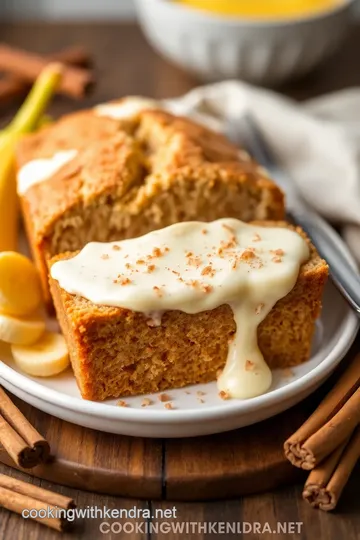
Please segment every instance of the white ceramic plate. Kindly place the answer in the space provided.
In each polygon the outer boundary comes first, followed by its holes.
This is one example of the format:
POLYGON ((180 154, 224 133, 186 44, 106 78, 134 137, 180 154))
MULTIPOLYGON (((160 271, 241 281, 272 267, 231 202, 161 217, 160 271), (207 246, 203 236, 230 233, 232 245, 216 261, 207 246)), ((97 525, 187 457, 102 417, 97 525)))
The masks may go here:
MULTIPOLYGON (((332 372, 347 352, 355 337, 359 326, 359 321, 330 281, 325 290, 322 316, 318 322, 311 359, 302 365, 291 370, 275 371, 272 387, 265 395, 244 401, 236 400, 223 401, 219 398, 216 383, 212 383, 174 390, 167 392, 171 398, 172 410, 165 409, 165 404, 158 399, 158 395, 148 395, 153 403, 146 407, 140 406, 145 396, 126 398, 127 407, 120 407, 115 399, 101 403, 82 400, 71 369, 57 377, 44 379, 31 377, 19 371, 12 359, 9 347, 0 345, 0 383, 15 395, 34 406, 50 414, 73 423, 103 431, 134 436, 157 437, 180 437, 206 435, 234 429, 258 422, 275 415, 294 405, 314 391, 332 372)), ((339 254, 355 265, 344 243, 339 243, 339 254)))

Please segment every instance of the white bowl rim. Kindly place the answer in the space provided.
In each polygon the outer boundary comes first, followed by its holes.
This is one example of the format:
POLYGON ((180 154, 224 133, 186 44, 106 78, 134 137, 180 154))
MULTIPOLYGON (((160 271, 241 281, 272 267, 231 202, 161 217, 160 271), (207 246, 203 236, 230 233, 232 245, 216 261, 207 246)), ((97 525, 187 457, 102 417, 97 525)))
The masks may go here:
POLYGON ((297 17, 285 17, 280 19, 272 18, 247 17, 222 15, 209 11, 185 5, 180 2, 169 0, 135 0, 135 3, 140 4, 146 3, 165 4, 172 9, 182 13, 192 13, 196 18, 205 20, 209 22, 214 22, 216 21, 229 26, 260 27, 262 28, 267 27, 273 28, 278 27, 295 26, 322 20, 347 10, 358 0, 339 0, 339 2, 326 8, 307 14, 297 17))

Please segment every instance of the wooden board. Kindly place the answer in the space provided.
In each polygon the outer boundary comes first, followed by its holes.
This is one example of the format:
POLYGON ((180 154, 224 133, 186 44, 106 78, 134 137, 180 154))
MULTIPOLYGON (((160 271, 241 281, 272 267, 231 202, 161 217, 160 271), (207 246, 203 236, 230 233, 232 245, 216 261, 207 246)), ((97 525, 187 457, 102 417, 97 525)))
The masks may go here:
MULTIPOLYGON (((360 349, 358 337, 347 356, 333 375, 316 393, 289 410, 266 421, 234 431, 210 436, 176 439, 148 439, 108 434, 66 422, 42 412, 12 396, 14 402, 37 429, 49 441, 53 457, 49 463, 24 472, 40 478, 66 486, 93 492, 143 499, 153 499, 193 501, 198 500, 225 499, 272 490, 279 486, 291 483, 306 477, 306 473, 291 466, 283 455, 283 442, 299 427, 315 408, 360 349)), ((0 445, 0 462, 12 467, 16 466, 0 445)))
MULTIPOLYGON (((182 439, 144 439, 108 434, 85 428, 63 421, 37 410, 14 397, 14 401, 32 423, 48 440, 51 446, 53 457, 50 463, 24 472, 59 484, 99 493, 148 499, 199 500, 226 498, 269 490, 283 484, 294 481, 303 473, 291 466, 283 456, 282 447, 284 440, 305 419, 313 406, 313 400, 309 400, 276 417, 261 423, 231 432, 205 437, 182 439)), ((6 465, 15 466, 4 450, 0 446, 0 461, 6 465)))
MULTIPOLYGON (((13 400, 31 422, 49 441, 53 457, 49 463, 24 472, 40 478, 66 486, 93 492, 143 499, 153 499, 193 501, 198 500, 225 499, 272 490, 281 485, 289 484, 306 477, 306 473, 291 466, 283 454, 283 444, 287 437, 297 429, 311 413, 358 352, 360 337, 358 337, 348 354, 334 374, 316 393, 288 411, 263 422, 241 429, 221 434, 194 438, 172 439, 148 439, 108 434, 87 428, 83 428, 48 415, 12 396, 13 400)), ((0 462, 12 467, 16 466, 0 445, 0 462)))

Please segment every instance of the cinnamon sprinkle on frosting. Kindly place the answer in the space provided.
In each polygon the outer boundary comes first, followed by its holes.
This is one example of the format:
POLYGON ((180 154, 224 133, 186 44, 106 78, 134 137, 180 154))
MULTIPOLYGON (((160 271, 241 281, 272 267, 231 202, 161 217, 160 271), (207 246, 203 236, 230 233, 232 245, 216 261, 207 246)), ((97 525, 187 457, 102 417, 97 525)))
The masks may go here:
POLYGON ((162 297, 163 296, 163 292, 161 288, 157 286, 154 286, 153 289, 159 297, 162 297))
POLYGON ((118 278, 114 279, 113 282, 119 284, 123 285, 123 286, 131 284, 132 282, 128 277, 122 276, 118 276, 118 278))
POLYGON ((285 253, 283 249, 277 249, 275 250, 271 250, 270 252, 280 257, 284 256, 285 253))
POLYGON ((207 294, 212 292, 213 291, 213 287, 210 285, 206 284, 202 286, 204 292, 207 293, 207 294))
POLYGON ((209 275, 209 277, 213 277, 215 274, 215 270, 211 267, 213 266, 207 265, 209 266, 204 267, 201 273, 202 276, 209 275))
POLYGON ((256 256, 252 250, 247 249, 240 255, 240 259, 246 261, 250 260, 255 258, 256 256))
POLYGON ((245 366, 245 370, 247 371, 251 371, 254 370, 255 364, 250 360, 246 360, 245 366))

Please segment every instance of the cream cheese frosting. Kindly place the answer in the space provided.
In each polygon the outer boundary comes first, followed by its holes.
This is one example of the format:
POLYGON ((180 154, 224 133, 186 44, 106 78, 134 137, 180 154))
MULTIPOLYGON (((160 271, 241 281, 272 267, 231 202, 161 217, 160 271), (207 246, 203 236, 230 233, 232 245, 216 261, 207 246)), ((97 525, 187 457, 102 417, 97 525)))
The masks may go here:
POLYGON ((56 262, 52 267, 51 275, 67 293, 80 295, 95 304, 120 307, 143 313, 154 320, 154 324, 161 324, 161 314, 168 310, 178 310, 191 314, 214 309, 227 303, 232 309, 236 325, 236 332, 229 346, 226 364, 218 380, 219 389, 232 397, 244 399, 260 395, 270 388, 272 375, 257 344, 257 328, 277 302, 291 291, 297 280, 300 267, 309 257, 309 249, 305 240, 294 231, 280 227, 263 227, 247 224, 235 219, 221 219, 210 223, 196 222, 179 223, 134 239, 108 243, 89 243, 73 258, 56 262))
POLYGON ((56 173, 59 169, 76 157, 78 152, 74 149, 56 152, 52 157, 32 160, 27 163, 18 171, 17 178, 17 190, 20 195, 22 195, 32 186, 46 180, 56 173))

